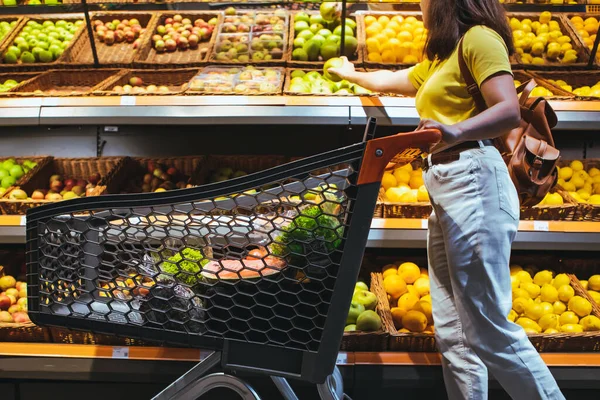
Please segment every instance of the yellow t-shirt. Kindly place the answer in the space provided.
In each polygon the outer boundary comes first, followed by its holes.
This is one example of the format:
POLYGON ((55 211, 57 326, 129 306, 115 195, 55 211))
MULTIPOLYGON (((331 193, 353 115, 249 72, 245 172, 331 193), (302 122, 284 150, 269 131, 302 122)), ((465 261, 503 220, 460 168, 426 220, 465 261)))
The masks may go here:
MULTIPOLYGON (((475 102, 468 92, 458 64, 458 45, 451 56, 442 62, 425 60, 410 69, 409 79, 418 91, 416 97, 416 108, 421 118, 431 119, 447 125, 451 125, 465 120, 477 114, 475 102)), ((463 52, 466 63, 479 87, 488 77, 500 72, 507 72, 512 74, 507 48, 501 36, 493 30, 484 26, 474 26, 464 35, 463 44, 463 52)))

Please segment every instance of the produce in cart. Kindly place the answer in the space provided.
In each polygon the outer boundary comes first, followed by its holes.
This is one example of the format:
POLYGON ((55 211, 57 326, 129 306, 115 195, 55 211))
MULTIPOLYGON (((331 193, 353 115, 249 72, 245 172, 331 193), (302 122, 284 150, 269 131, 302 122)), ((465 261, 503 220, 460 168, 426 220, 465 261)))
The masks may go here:
POLYGON ((385 191, 385 196, 386 200, 396 203, 406 203, 429 202, 429 195, 424 185, 422 168, 413 169, 413 165, 408 163, 385 172, 382 179, 382 187, 385 191))

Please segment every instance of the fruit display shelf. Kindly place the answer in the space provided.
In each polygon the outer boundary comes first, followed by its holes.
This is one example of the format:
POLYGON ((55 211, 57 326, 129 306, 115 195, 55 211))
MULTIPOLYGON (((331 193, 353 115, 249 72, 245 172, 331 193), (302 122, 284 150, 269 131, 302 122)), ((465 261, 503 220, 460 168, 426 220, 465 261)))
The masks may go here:
POLYGON ((579 100, 586 101, 598 101, 600 98, 600 71, 535 71, 532 74, 538 83, 552 91, 558 92, 560 90, 570 93, 579 100))

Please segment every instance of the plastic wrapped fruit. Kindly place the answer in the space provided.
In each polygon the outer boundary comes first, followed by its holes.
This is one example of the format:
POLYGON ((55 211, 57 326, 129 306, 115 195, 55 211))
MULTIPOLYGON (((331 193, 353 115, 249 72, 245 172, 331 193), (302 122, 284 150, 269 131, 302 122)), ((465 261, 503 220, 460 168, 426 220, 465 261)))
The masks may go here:
POLYGON ((213 94, 274 94, 279 92, 283 77, 281 70, 272 68, 257 68, 250 66, 242 68, 226 68, 210 67, 206 68, 191 81, 190 86, 191 91, 213 94))

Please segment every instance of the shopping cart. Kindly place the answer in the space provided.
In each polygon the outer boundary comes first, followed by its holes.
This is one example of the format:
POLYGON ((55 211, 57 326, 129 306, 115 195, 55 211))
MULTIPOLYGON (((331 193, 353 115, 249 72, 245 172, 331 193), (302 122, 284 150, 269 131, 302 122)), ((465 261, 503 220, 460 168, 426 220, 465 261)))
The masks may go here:
POLYGON ((343 386, 335 364, 349 306, 362 259, 384 168, 393 157, 410 161, 427 145, 439 141, 440 132, 431 130, 401 134, 372 140, 376 122, 370 119, 363 142, 224 182, 168 192, 90 197, 43 206, 27 211, 27 262, 30 317, 35 323, 213 350, 209 356, 156 397, 162 399, 193 399, 216 386, 228 387, 248 399, 260 398, 249 385, 235 376, 222 373, 203 376, 219 363, 225 371, 250 371, 270 375, 286 399, 296 398, 285 378, 293 378, 317 384, 322 398, 341 399, 343 386))

